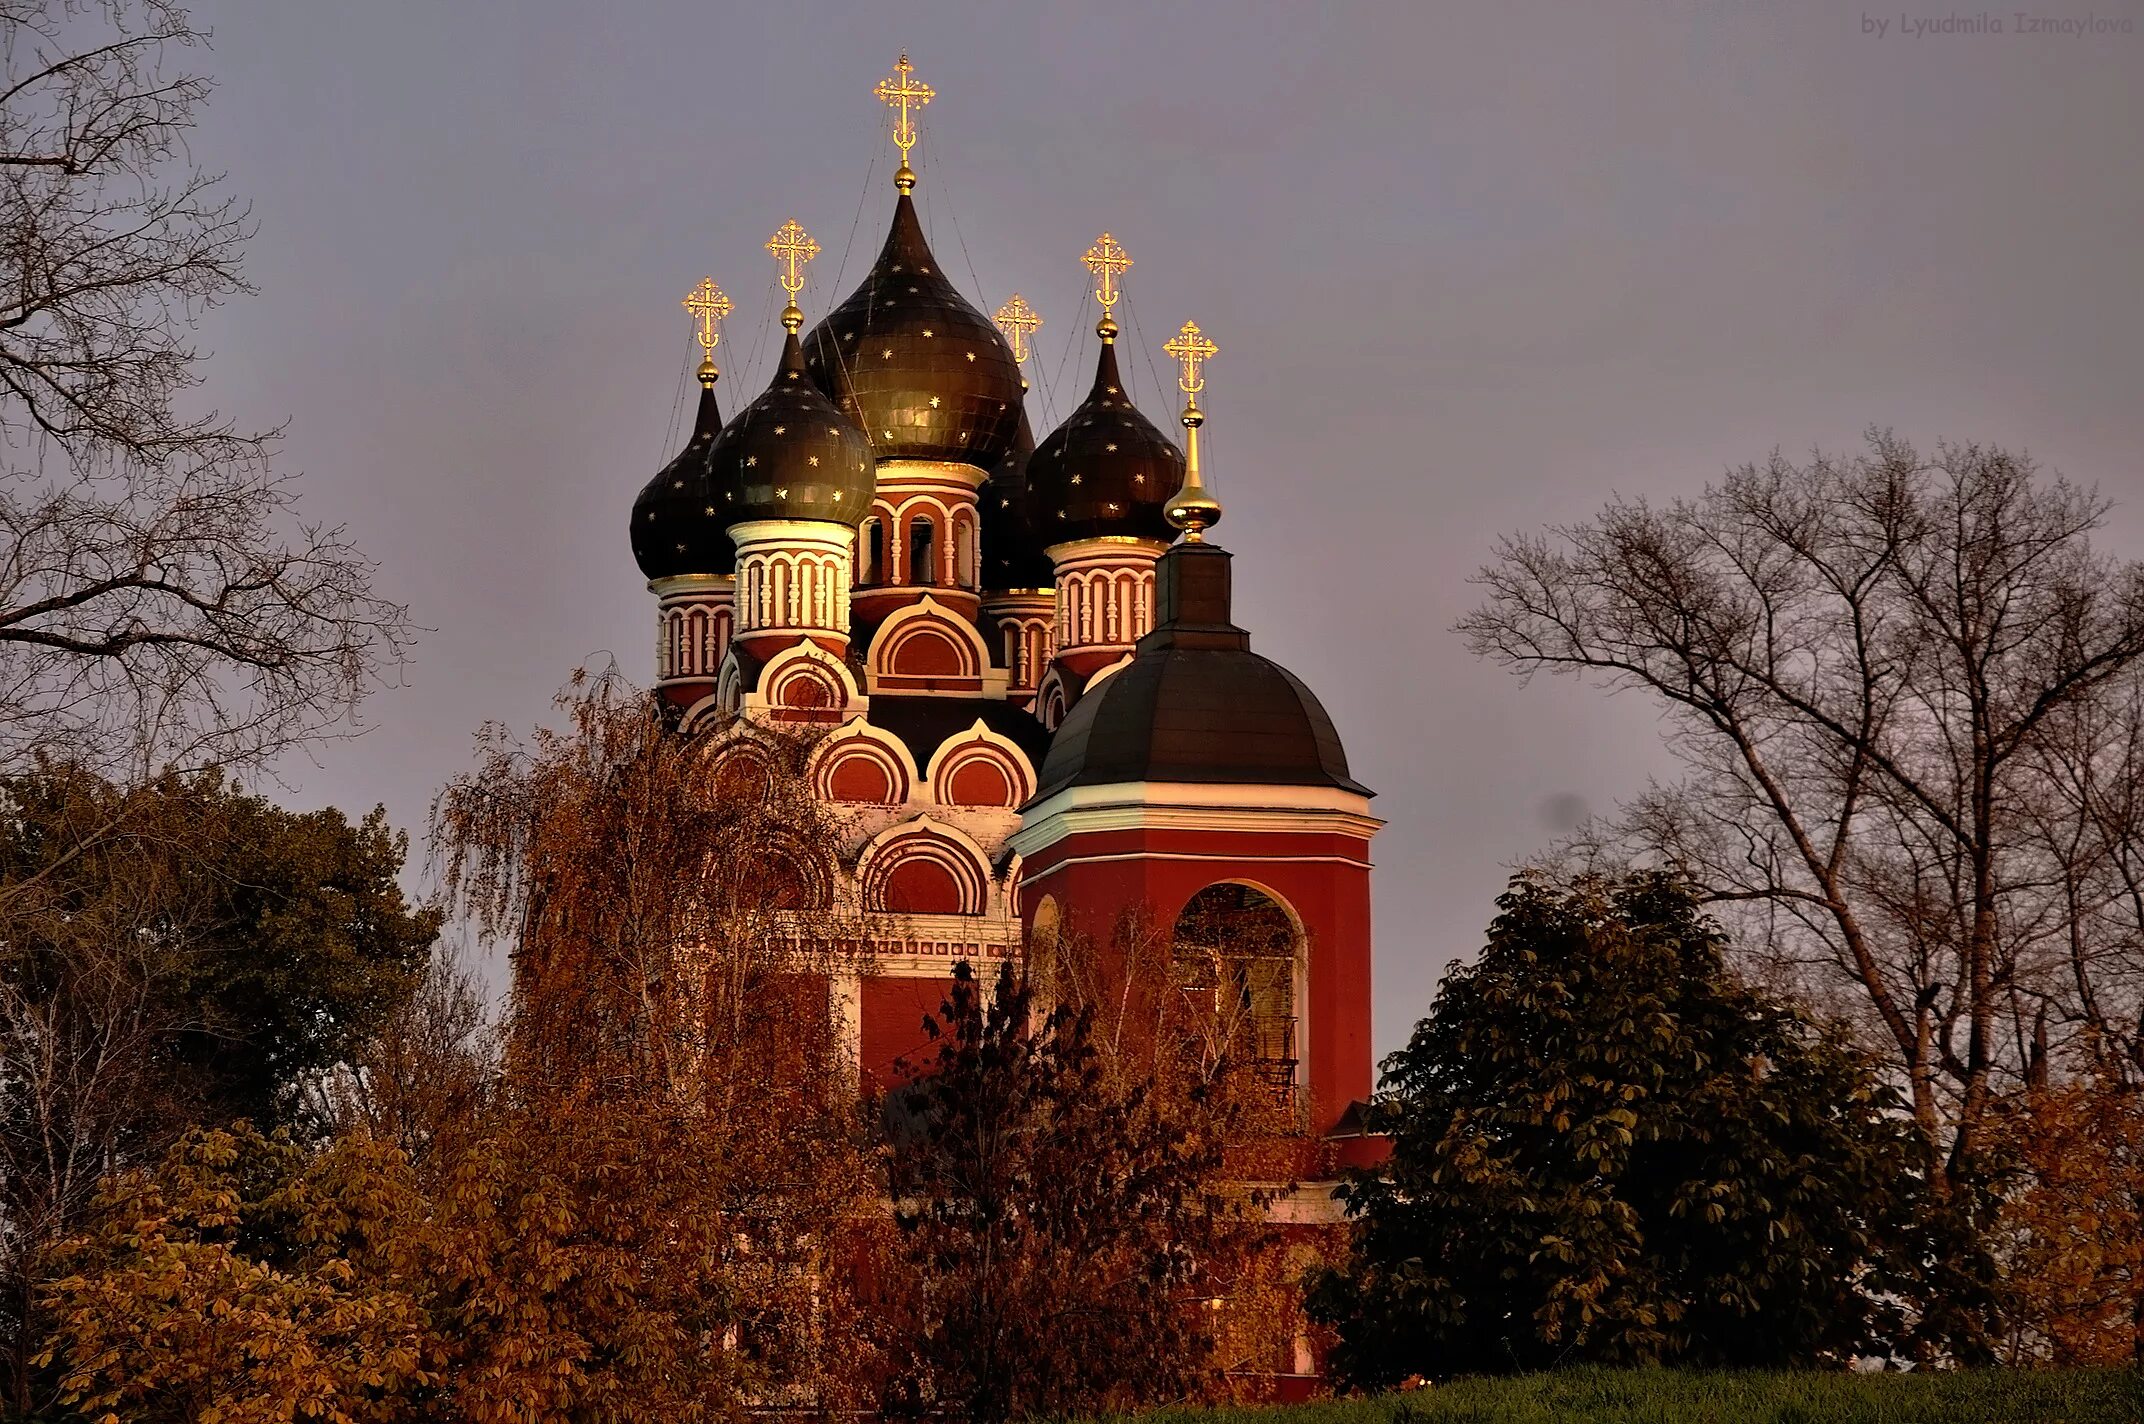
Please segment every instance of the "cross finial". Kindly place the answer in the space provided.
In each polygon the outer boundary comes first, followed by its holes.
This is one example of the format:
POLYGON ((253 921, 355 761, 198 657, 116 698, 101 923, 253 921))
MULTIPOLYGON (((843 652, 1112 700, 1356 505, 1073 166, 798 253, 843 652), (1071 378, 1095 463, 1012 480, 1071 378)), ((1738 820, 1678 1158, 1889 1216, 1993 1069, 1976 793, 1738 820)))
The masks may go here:
POLYGON ((730 300, 710 277, 703 277, 702 282, 690 292, 682 304, 697 321, 696 337, 703 350, 703 360, 698 374, 704 384, 712 384, 718 372, 711 356, 721 337, 717 323, 733 310, 730 300))
POLYGON ((785 222, 767 242, 765 249, 775 256, 782 269, 777 278, 790 298, 781 316, 785 328, 794 332, 801 324, 802 316, 795 299, 804 282, 802 270, 820 251, 819 246, 794 219, 785 222))
POLYGON ((1179 361, 1181 368, 1179 386, 1187 398, 1180 419, 1186 430, 1186 466, 1183 484, 1163 510, 1169 522, 1183 532, 1186 543, 1203 543, 1204 531, 1220 521, 1222 507, 1205 486, 1202 473, 1199 433, 1205 417, 1197 402, 1197 393, 1204 388, 1203 364, 1219 350, 1194 322, 1188 320, 1164 347, 1165 352, 1179 361))
POLYGON ((875 96, 898 114, 892 136, 901 153, 901 165, 895 176, 897 185, 904 193, 912 190, 917 178, 908 165, 909 152, 918 140, 910 109, 921 110, 936 94, 928 84, 912 80, 913 68, 904 50, 896 63, 894 74, 880 81, 874 89, 875 96))
POLYGON ((1181 369, 1179 385, 1194 406, 1196 394, 1205 387, 1201 368, 1206 360, 1217 354, 1218 348, 1193 321, 1186 321, 1176 336, 1164 345, 1164 351, 1179 361, 1181 369))
POLYGON ((1005 334, 1018 364, 1024 364, 1029 354, 1031 337, 1043 323, 1042 317, 1018 292, 995 312, 995 323, 1005 334))
POLYGON ((1083 262, 1096 276, 1095 296, 1103 307, 1104 315, 1097 328, 1105 340, 1112 339, 1117 329, 1113 319, 1113 306, 1122 297, 1117 278, 1133 264, 1124 250, 1106 230, 1084 254, 1083 262))

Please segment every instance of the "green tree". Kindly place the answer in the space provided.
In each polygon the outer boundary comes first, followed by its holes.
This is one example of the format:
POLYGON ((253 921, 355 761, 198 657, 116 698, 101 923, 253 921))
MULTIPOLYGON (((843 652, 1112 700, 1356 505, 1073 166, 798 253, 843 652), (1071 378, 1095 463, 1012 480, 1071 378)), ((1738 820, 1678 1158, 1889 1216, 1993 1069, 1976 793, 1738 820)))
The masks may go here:
POLYGON ((1091 1039, 1091 1013, 1064 1008, 1041 1014, 1008 964, 987 996, 967 964, 960 964, 940 1017, 927 1023, 939 1046, 923 1074, 891 1099, 890 1181, 902 1240, 894 1319, 905 1357, 887 1401, 892 1412, 940 1412, 963 1422, 1074 1415, 1177 1401, 1201 1391, 1212 1376, 1212 1312, 1207 1309, 1243 1247, 1239 1205, 1219 1189, 1220 1141, 1175 1119, 1145 1083, 1111 1084, 1091 1039))
POLYGON ((1388 1059, 1374 1119, 1395 1140, 1392 1161, 1348 1184, 1352 1260, 1316 1283, 1312 1310, 1340 1332, 1335 1368, 1350 1382, 1372 1388, 1409 1376, 1537 1369, 1574 1361, 1743 1366, 1833 1364, 1893 1341, 1914 1263, 1904 1255, 1919 1185, 1911 1119, 1844 1036, 1741 984, 1723 968, 1723 938, 1683 887, 1654 873, 1559 882, 1524 873, 1509 886, 1478 963, 1452 971, 1406 1049, 1388 1059))
POLYGON ((404 846, 377 811, 355 826, 336 810, 294 814, 240 792, 213 774, 172 776, 124 789, 80 768, 54 766, 0 780, 0 1330, 10 1400, 26 1407, 27 1359, 39 1336, 34 1269, 45 1250, 77 1230, 107 1174, 152 1161, 187 1126, 249 1118, 270 1127, 300 1118, 304 1086, 354 1053, 411 992, 438 928, 436 915, 408 907, 396 882, 404 846))

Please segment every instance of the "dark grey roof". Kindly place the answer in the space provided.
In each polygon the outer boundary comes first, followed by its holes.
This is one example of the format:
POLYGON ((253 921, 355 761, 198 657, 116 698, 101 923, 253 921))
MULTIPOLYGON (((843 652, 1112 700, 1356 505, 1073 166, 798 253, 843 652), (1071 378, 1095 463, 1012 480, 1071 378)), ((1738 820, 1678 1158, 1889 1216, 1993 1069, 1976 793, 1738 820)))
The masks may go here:
POLYGON ((883 693, 873 695, 867 720, 869 724, 891 733, 906 745, 919 770, 927 766, 931 756, 949 738, 965 732, 980 718, 988 729, 1012 740, 1038 768, 1051 743, 1049 733, 1032 715, 1006 702, 989 699, 947 697, 940 695, 905 696, 883 693))
POLYGON ((875 489, 875 467, 868 442, 852 420, 837 411, 806 375, 798 336, 790 331, 769 388, 741 411, 713 443, 708 454, 709 484, 728 525, 759 519, 816 520, 856 527, 866 518, 875 489))
POLYGON ((902 193, 883 249, 861 285, 806 337, 809 367, 820 388, 862 425, 878 459, 913 458, 966 462, 988 470, 997 465, 1013 442, 1022 392, 1018 368, 1002 333, 955 288, 930 250, 911 196, 902 193))
POLYGON ((685 448, 645 485, 634 502, 630 532, 632 551, 644 574, 651 579, 687 574, 732 575, 736 550, 726 531, 727 512, 711 487, 707 455, 723 426, 711 379, 703 385, 694 425, 685 448))
POLYGON ((1099 536, 1130 536, 1166 542, 1175 536, 1163 513, 1167 502, 1182 484, 1185 456, 1134 406, 1120 376, 1113 340, 1105 340, 1100 348, 1095 379, 1089 395, 1064 423, 1040 442, 1026 465, 1026 505, 1034 537, 1041 547, 1099 536))
POLYGON ((1343 746, 1327 713, 1309 687, 1283 667, 1249 650, 1247 633, 1230 622, 1229 554, 1215 545, 1186 543, 1169 550, 1157 569, 1157 627, 1140 642, 1129 664, 1078 698, 1057 731, 1041 772, 1037 800, 1069 786, 1137 782, 1180 782, 1330 786, 1366 795, 1371 792, 1350 776, 1343 746))

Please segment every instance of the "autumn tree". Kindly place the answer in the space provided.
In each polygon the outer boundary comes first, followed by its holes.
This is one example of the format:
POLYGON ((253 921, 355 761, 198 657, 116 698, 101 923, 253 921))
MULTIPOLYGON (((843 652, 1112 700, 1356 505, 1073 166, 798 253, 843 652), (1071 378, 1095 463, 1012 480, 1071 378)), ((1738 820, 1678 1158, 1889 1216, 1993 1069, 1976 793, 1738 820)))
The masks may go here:
POLYGON ((475 769, 439 797, 434 832, 445 884, 457 905, 510 950, 515 973, 502 1032, 501 1070, 477 1149, 455 1165, 442 1217, 458 1298, 458 1387, 471 1418, 694 1419, 744 1403, 839 1403, 861 1369, 848 1273, 856 1233, 880 1219, 850 1062, 839 1041, 827 974, 854 937, 829 907, 833 836, 798 774, 801 746, 739 726, 706 738, 671 732, 644 691, 602 675, 581 680, 560 700, 567 724, 522 740, 488 731, 475 769))
POLYGON ((1940 445, 1927 456, 1887 433, 1872 433, 1865 454, 1743 466, 1697 497, 1661 505, 1618 498, 1588 522, 1508 539, 1479 578, 1485 601, 1460 624, 1473 649, 1524 675, 1564 671, 1644 693, 1668 712, 1669 744, 1688 774, 1637 799, 1599 839, 1612 858, 1634 853, 1687 876, 1768 964, 1881 1043, 1905 1092, 1936 1184, 1985 1192, 1989 1125, 2000 1104, 2074 1049, 2122 1082, 2138 1079, 2144 959, 2144 800, 2144 564, 2113 560, 2089 542, 2107 507, 2098 496, 1997 447, 1940 445))
POLYGON ((1573 1362, 1751 1367, 1840 1366, 1859 1354, 1897 1348, 1923 1281, 1912 1129, 1867 1059, 1830 1030, 1741 984, 1725 966, 1725 942, 1685 890, 1657 874, 1559 884, 1531 874, 1514 879, 1477 962, 1451 971, 1407 1047, 1390 1059, 1372 1121, 1395 1141, 1390 1163, 1349 1183, 1352 1259, 1317 1285, 1313 1308, 1340 1331, 1335 1369, 1357 1386, 1383 1387, 1408 1376, 1533 1370, 1573 1362))
POLYGON ((2144 1358, 2144 1093, 2132 1086, 2082 1076, 2037 1087, 2006 1105, 1994 1130, 2005 1171, 2006 1210, 1996 1233, 1996 1249, 2006 1258, 2004 1359, 2015 1364, 2048 1363, 2066 1366, 2116 1366, 2144 1358))
POLYGON ((1063 1005, 1041 1012, 1009 963, 987 994, 964 963, 931 1027, 938 1046, 913 1082, 888 1100, 890 1183, 903 1244, 894 1292, 901 1349, 886 1407, 990 1424, 1014 1418, 1084 1414, 1180 1400, 1215 1387, 1212 1303, 1230 1282, 1243 1254, 1245 1202, 1220 1188, 1221 1143, 1178 1122, 1149 1082, 1111 1081, 1093 1039, 1093 1012, 1063 1005))
POLYGON ((354 1054, 398 1009, 423 971, 439 920, 406 904, 398 883, 405 847, 378 811, 354 826, 339 811, 286 812, 209 774, 169 775, 126 789, 75 767, 0 778, 0 940, 0 1308, 10 1400, 20 1409, 38 1335, 35 1276, 42 1253, 78 1226, 106 1173, 152 1162, 189 1125, 248 1117, 266 1127, 305 1120, 305 1091, 354 1054))
POLYGON ((426 1405, 439 1394, 442 1343, 425 1300, 434 1290, 424 1247, 428 1209, 401 1154, 368 1138, 347 1138, 321 1154, 243 1126, 190 1133, 159 1164, 118 1173, 104 1183, 86 1231, 55 1254, 45 1302, 55 1325, 39 1359, 53 1396, 40 1417, 124 1419, 142 1424, 189 1424, 212 1419, 238 1424, 279 1424, 298 1419, 338 1419, 353 1424, 398 1424, 438 1418, 426 1405))

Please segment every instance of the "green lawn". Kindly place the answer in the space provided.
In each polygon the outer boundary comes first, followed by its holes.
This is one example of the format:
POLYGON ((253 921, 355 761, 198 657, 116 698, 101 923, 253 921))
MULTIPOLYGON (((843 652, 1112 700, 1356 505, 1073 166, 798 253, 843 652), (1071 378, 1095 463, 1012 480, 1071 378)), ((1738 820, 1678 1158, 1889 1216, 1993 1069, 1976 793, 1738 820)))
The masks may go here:
POLYGON ((2131 1371, 1983 1371, 1925 1374, 1710 1373, 1578 1369, 1506 1379, 1473 1379, 1404 1394, 1297 1406, 1237 1410, 1177 1411, 1146 1417, 1145 1424, 1170 1420, 1190 1424, 1990 1424, 2137 1424, 2144 1416, 2144 1378, 2131 1371))

